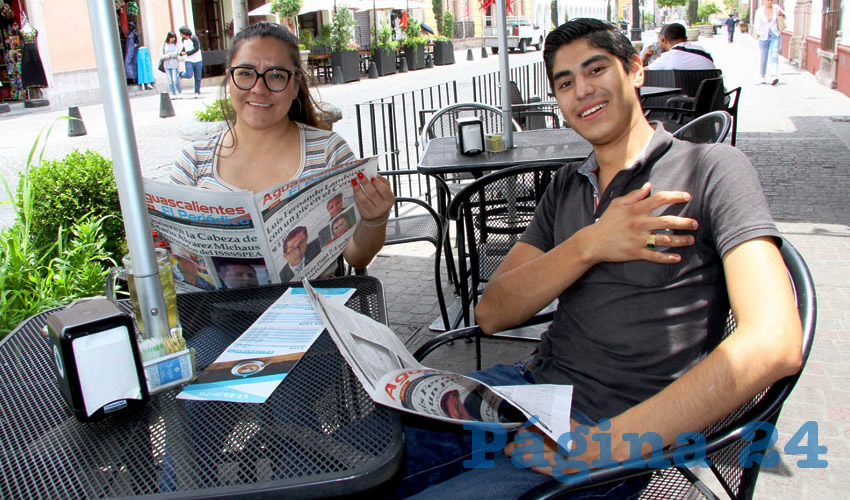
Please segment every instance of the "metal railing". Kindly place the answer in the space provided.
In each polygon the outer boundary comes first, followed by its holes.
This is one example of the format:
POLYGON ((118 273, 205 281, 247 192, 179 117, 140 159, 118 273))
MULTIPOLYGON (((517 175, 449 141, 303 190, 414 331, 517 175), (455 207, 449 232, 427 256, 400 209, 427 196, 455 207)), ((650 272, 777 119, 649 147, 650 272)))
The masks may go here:
MULTIPOLYGON (((457 83, 453 81, 358 104, 355 107, 357 124, 359 156, 383 155, 380 159, 379 170, 410 170, 415 171, 422 153, 422 147, 420 143, 420 131, 432 112, 458 102, 457 83)), ((427 177, 418 175, 391 176, 394 192, 397 196, 424 197, 428 202, 433 204, 431 197, 432 182, 427 177)))
MULTIPOLYGON (((550 89, 546 75, 544 63, 540 61, 529 65, 510 68, 510 80, 517 84, 524 102, 529 102, 530 98, 534 97, 547 101, 550 89)), ((473 77, 473 101, 501 107, 501 98, 500 89, 501 83, 500 72, 495 72, 473 77)))

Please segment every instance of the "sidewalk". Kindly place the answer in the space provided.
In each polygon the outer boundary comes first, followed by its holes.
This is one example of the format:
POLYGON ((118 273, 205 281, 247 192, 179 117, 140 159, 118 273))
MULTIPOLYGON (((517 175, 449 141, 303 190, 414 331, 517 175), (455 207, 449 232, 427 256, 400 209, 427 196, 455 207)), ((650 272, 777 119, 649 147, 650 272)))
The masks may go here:
MULTIPOLYGON (((758 44, 751 36, 738 34, 731 46, 722 31, 718 36, 700 40, 723 70, 727 89, 742 86, 737 146, 746 153, 759 172, 770 207, 784 235, 804 254, 817 286, 819 313, 815 345, 805 372, 784 409, 779 424, 780 466, 761 471, 755 498, 817 498, 823 500, 845 498, 850 486, 850 318, 850 207, 850 181, 850 98, 817 84, 813 76, 781 61, 780 83, 776 87, 758 83, 758 44), (781 452, 791 435, 808 419, 818 422, 818 444, 828 446, 827 469, 799 469, 795 463, 800 459, 781 452)), ((433 245, 423 243, 386 247, 368 269, 384 283, 391 326, 404 341, 417 333, 411 349, 433 335, 426 327, 438 314, 432 277, 433 245)), ((497 70, 498 57, 480 58, 480 50, 473 50, 475 61, 467 62, 464 51, 456 51, 457 64, 339 86, 324 85, 318 90, 322 100, 341 106, 345 118, 334 127, 354 146, 357 140, 353 108, 356 103, 457 79, 461 97, 473 75, 497 70)), ((175 118, 159 119, 159 95, 133 98, 131 104, 143 172, 148 176, 163 176, 182 145, 179 131, 195 110, 214 99, 213 89, 205 86, 203 100, 174 100, 175 118)), ((0 118, 0 170, 12 186, 37 133, 67 111, 55 112, 0 118)), ((105 156, 110 156, 102 105, 80 107, 89 135, 68 139, 66 122, 57 122, 46 149, 45 158, 59 158, 76 147, 96 149, 105 156)), ((464 372, 474 368, 474 346, 460 342, 427 358, 427 365, 464 372)), ((485 344, 483 365, 526 358, 532 347, 528 345, 502 341, 485 344)), ((540 52, 510 55, 512 67, 540 60, 540 52)), ((12 217, 8 205, 0 205, 0 227, 12 217)), ((450 285, 443 282, 448 301, 452 298, 450 285)), ((651 42, 655 37, 648 33, 645 40, 651 42)))

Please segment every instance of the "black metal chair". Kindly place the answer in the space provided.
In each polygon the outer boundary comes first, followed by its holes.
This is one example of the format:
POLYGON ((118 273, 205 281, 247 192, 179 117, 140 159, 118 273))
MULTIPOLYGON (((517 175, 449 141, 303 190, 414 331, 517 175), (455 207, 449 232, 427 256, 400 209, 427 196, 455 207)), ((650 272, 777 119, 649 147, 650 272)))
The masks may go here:
MULTIPOLYGON (((453 197, 448 209, 448 218, 456 222, 456 240, 458 256, 458 276, 464 325, 472 325, 469 309, 477 303, 477 298, 486 283, 532 219, 536 206, 555 173, 564 164, 556 163, 536 163, 506 168, 488 174, 466 186, 453 197)), ((461 321, 460 316, 452 326, 457 327, 461 321)))
MULTIPOLYGON (((710 470, 730 497, 739 500, 752 498, 760 468, 757 463, 745 468, 740 465, 738 458, 743 453, 747 456, 752 452, 764 451, 759 447, 753 447, 754 440, 743 440, 744 426, 752 422, 761 421, 775 425, 783 405, 793 389, 802 372, 811 350, 816 327, 817 307, 814 283, 805 262, 799 252, 784 238, 780 248, 794 291, 803 331, 802 357, 803 365, 796 375, 783 378, 753 397, 750 401, 702 432, 706 440, 706 456, 712 464, 710 470)), ((640 469, 622 467, 592 470, 584 481, 573 484, 565 484, 553 479, 527 492, 522 498, 527 500, 555 498, 597 488, 635 476, 652 474, 652 478, 640 497, 646 499, 695 498, 717 498, 703 482, 690 470, 682 467, 661 468, 648 466, 640 469)), ((444 343, 457 339, 486 337, 477 325, 441 334, 419 348, 414 355, 419 361, 444 343)), ((672 447, 664 451, 662 459, 668 463, 675 463, 674 457, 681 447, 672 447)), ((730 313, 725 334, 730 335, 736 328, 735 318, 730 313)))
MULTIPOLYGON (((483 127, 485 133, 502 133, 504 129, 503 124, 502 111, 496 107, 480 103, 460 103, 447 106, 435 112, 423 127, 421 134, 421 143, 425 148, 430 140, 439 137, 454 137, 457 132, 457 119, 462 118, 473 117, 481 119, 483 127)), ((514 131, 521 131, 522 127, 513 119, 512 124, 514 131)))
MULTIPOLYGON (((387 220, 385 246, 421 241, 427 241, 435 245, 434 278, 438 303, 445 331, 451 328, 441 283, 441 259, 444 248, 446 253, 447 270, 449 282, 456 282, 457 278, 452 251, 448 235, 449 224, 445 217, 437 212, 425 201, 415 198, 397 196, 393 213, 396 215, 387 220), (417 205, 426 211, 402 216, 400 212, 401 205, 407 203, 417 205)), ((395 170, 378 172, 383 176, 418 175, 415 170, 395 170)), ((437 182, 443 185, 442 189, 447 189, 443 181, 437 177, 437 182)))
POLYGON ((725 111, 731 115, 732 119, 731 139, 730 144, 735 147, 736 143, 738 118, 738 108, 740 97, 742 87, 738 87, 729 91, 724 94, 724 101, 725 111))
POLYGON ((695 97, 693 99, 686 97, 673 97, 667 100, 667 106, 662 107, 652 106, 644 106, 643 111, 649 119, 660 119, 667 130, 674 131, 689 121, 712 111, 723 109, 723 77, 704 79, 700 84, 695 97))
POLYGON ((729 131, 732 120, 730 115, 725 111, 714 111, 703 115, 689 122, 674 132, 673 136, 682 140, 695 143, 719 143, 724 141, 729 131))

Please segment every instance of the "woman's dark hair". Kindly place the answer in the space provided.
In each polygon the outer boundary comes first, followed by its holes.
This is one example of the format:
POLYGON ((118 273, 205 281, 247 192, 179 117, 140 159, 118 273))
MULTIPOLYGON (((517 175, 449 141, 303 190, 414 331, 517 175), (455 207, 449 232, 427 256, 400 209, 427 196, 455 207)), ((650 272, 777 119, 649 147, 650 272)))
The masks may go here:
POLYGON ((623 33, 614 25, 602 20, 586 18, 576 18, 565 23, 554 30, 546 37, 543 56, 550 87, 553 87, 553 67, 555 55, 561 47, 581 39, 586 39, 590 45, 610 52, 620 60, 627 74, 632 57, 637 53, 633 45, 623 33))
POLYGON ((166 36, 165 43, 168 43, 169 41, 172 37, 175 39, 175 44, 177 41, 177 37, 174 32, 169 31, 166 36))
MULTIPOLYGON (((274 38, 282 42, 288 51, 296 70, 290 83, 298 85, 298 93, 291 106, 288 115, 290 120, 318 128, 329 129, 328 125, 319 118, 316 105, 310 93, 300 55, 298 39, 286 28, 278 24, 266 22, 261 22, 245 28, 234 37, 227 59, 227 67, 230 67, 234 56, 244 42, 249 39, 257 37, 269 37, 274 38)), ((227 105, 226 93, 228 74, 226 73, 221 86, 225 98, 220 100, 222 108, 228 127, 234 139, 234 147, 236 139, 233 127, 237 118, 232 107, 227 105)))

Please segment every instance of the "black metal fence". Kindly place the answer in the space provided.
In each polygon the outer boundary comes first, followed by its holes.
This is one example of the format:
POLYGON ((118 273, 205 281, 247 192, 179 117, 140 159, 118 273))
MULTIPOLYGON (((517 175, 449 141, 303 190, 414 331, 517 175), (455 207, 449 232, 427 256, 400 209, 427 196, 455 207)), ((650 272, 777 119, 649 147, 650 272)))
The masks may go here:
MULTIPOLYGON (((550 89, 546 75, 544 63, 540 61, 529 65, 509 68, 509 79, 517 84, 524 102, 528 102, 533 97, 542 100, 549 100, 549 93, 550 89)), ((501 108, 501 76, 499 71, 491 73, 473 77, 473 101, 492 105, 501 108)))
POLYGON ((468 20, 466 21, 458 21, 454 22, 453 38, 458 39, 471 38, 475 38, 475 29, 473 21, 468 20))
MULTIPOLYGON (((453 81, 358 104, 355 108, 358 132, 358 149, 360 157, 376 155, 382 155, 379 165, 379 170, 411 170, 415 171, 422 153, 420 134, 422 128, 432 113, 444 107, 458 102, 457 83, 453 81)), ((396 196, 426 197, 430 204, 432 184, 426 177, 418 175, 391 176, 396 196)))

